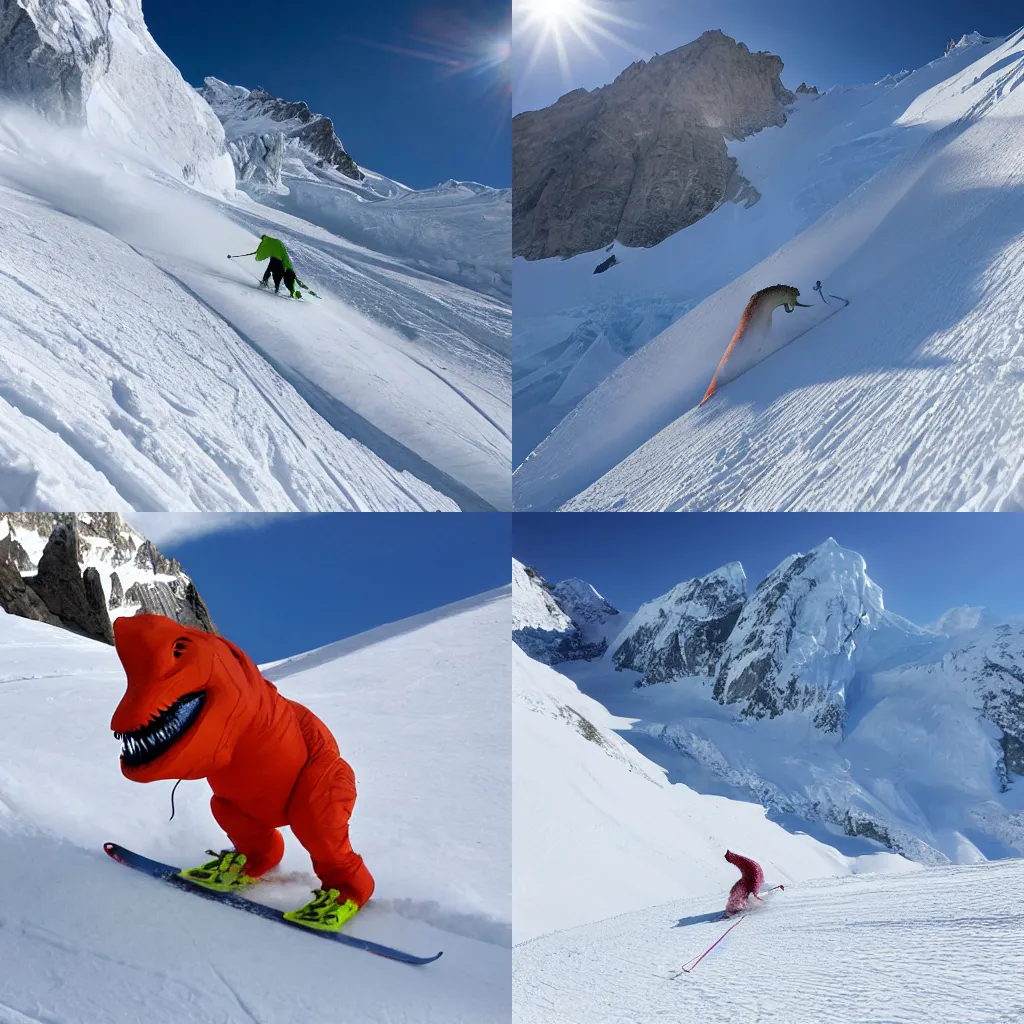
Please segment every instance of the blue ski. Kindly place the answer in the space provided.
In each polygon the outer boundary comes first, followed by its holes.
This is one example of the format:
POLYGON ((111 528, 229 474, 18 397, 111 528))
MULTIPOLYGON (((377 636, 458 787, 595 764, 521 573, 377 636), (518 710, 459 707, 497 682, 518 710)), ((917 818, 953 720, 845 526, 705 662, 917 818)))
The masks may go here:
POLYGON ((419 957, 387 946, 339 932, 322 932, 296 924, 284 918, 282 911, 261 904, 234 893, 222 893, 196 885, 181 877, 179 868, 152 860, 113 843, 104 843, 104 851, 116 861, 140 872, 165 881, 179 888, 194 894, 270 920, 285 924, 309 934, 361 949, 392 960, 415 965, 428 964, 438 959, 442 953, 429 957, 419 957))

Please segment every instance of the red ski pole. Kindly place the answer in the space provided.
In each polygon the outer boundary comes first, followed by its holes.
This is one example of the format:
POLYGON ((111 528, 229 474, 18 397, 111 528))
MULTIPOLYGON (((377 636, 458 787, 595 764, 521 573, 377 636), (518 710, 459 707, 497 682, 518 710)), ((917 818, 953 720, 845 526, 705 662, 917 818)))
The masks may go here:
POLYGON ((689 961, 680 969, 685 973, 691 973, 700 962, 736 927, 743 922, 746 916, 741 916, 738 921, 731 925, 719 938, 716 942, 694 960, 689 961))

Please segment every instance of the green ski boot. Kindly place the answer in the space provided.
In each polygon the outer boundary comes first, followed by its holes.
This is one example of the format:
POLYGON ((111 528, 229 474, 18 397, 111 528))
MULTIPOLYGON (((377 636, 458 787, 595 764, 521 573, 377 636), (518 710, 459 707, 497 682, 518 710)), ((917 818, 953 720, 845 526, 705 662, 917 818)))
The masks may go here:
POLYGON ((182 870, 179 876, 193 883, 218 892, 228 892, 239 891, 258 880, 245 874, 243 870, 247 859, 245 855, 232 850, 217 851, 206 850, 215 858, 196 868, 182 870))
POLYGON ((283 917, 287 920, 316 930, 332 932, 339 931, 343 925, 357 913, 359 906, 351 899, 339 903, 340 892, 335 889, 326 890, 315 889, 313 900, 297 910, 283 913, 283 917))

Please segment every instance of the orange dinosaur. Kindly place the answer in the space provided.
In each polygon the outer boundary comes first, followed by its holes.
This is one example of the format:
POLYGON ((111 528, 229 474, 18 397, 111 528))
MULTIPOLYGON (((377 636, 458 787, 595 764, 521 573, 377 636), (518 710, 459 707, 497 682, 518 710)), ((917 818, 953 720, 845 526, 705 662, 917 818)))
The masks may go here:
POLYGON ((355 777, 327 727, 303 705, 282 697, 246 654, 224 638, 187 627, 161 615, 143 614, 114 620, 115 647, 127 676, 127 690, 112 717, 111 728, 122 742, 121 770, 132 782, 206 778, 212 788, 211 811, 234 845, 248 881, 266 873, 282 859, 285 844, 278 828, 287 824, 309 853, 325 891, 336 890, 338 904, 352 900, 351 914, 368 901, 374 889, 373 878, 350 844, 348 826, 356 795, 355 777))
POLYGON ((698 406, 705 404, 717 390, 720 377, 723 383, 737 375, 734 371, 731 375, 728 367, 740 342, 745 340, 749 343, 759 341, 770 329, 774 309, 781 305, 787 313, 792 313, 795 307, 811 308, 798 301, 800 291, 793 286, 778 284, 760 290, 751 297, 741 317, 740 323, 718 365, 706 392, 698 406))

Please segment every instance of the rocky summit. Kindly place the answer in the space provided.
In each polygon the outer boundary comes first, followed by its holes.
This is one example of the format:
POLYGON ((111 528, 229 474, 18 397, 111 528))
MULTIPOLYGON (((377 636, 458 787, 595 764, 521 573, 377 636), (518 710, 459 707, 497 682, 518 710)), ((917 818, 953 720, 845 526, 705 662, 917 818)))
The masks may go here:
POLYGON ((616 240, 627 246, 650 247, 705 216, 724 201, 735 198, 749 204, 757 199, 728 153, 726 143, 786 121, 786 108, 796 97, 781 85, 782 59, 767 52, 753 52, 720 31, 708 31, 694 42, 628 67, 610 85, 590 91, 577 88, 543 110, 520 113, 513 119, 513 253, 532 260, 570 256, 604 247, 616 240))
POLYGON ((196 587, 175 559, 168 559, 148 540, 112 512, 98 513, 5 513, 0 516, 0 607, 9 613, 59 626, 106 643, 113 643, 112 618, 141 613, 161 614, 194 628, 218 632, 196 587))

